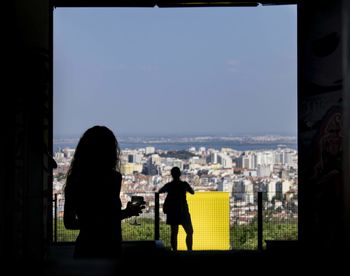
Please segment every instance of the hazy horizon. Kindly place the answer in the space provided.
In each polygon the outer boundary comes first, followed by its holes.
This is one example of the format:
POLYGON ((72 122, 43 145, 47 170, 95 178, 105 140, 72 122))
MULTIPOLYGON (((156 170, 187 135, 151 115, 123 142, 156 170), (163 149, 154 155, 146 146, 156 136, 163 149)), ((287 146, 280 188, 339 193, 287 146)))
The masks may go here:
MULTIPOLYGON (((189 134, 138 134, 120 134, 116 132, 113 132, 117 135, 116 136, 124 138, 129 137, 135 138, 138 137, 151 138, 156 137, 173 138, 179 138, 184 137, 182 138, 188 137, 186 138, 197 137, 218 137, 216 138, 223 137, 247 137, 268 136, 274 136, 279 137, 277 136, 286 137, 296 137, 296 133, 250 133, 224 134, 226 133, 216 134, 212 133, 212 134, 205 133, 189 134)), ((57 135, 57 134, 52 138, 57 139, 72 139, 79 138, 83 133, 84 132, 77 134, 57 135)))
POLYGON ((100 8, 96 9, 60 8, 54 10, 54 137, 79 137, 86 129, 95 125, 105 125, 113 130, 117 136, 189 136, 214 135, 218 136, 239 135, 286 135, 295 136, 297 132, 297 68, 296 5, 247 8, 195 8, 173 9, 145 8, 100 8))

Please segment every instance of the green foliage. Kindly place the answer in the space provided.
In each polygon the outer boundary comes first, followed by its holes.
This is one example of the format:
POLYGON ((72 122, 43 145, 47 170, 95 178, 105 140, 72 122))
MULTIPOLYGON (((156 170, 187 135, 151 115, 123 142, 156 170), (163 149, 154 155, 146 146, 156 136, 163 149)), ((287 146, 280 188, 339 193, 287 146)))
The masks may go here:
MULTIPOLYGON (((296 219, 290 219, 287 221, 272 221, 265 220, 263 226, 263 245, 265 248, 265 240, 298 240, 298 227, 296 219)), ((257 233, 257 223, 255 219, 252 222, 246 225, 236 225, 230 228, 231 238, 231 244, 233 249, 256 250, 258 246, 257 233)))
POLYGON ((123 240, 154 240, 154 220, 146 218, 131 218, 122 222, 122 234, 123 240))
POLYGON ((178 151, 168 151, 165 153, 161 153, 160 156, 165 158, 166 157, 172 158, 176 158, 184 160, 187 160, 196 155, 188 151, 184 150, 180 150, 178 151))
POLYGON ((230 232, 231 248, 234 249, 242 249, 249 250, 249 249, 253 250, 257 248, 257 223, 253 222, 246 225, 235 225, 234 227, 230 227, 230 232))
POLYGON ((263 229, 264 229, 263 234, 263 240, 298 240, 298 226, 297 221, 295 218, 294 220, 290 220, 283 222, 277 222, 273 221, 269 222, 264 222, 263 229))
MULTIPOLYGON (((67 230, 64 226, 63 220, 62 218, 58 218, 57 221, 57 242, 74 242, 79 232, 78 230, 67 230)), ((55 230, 54 230, 53 236, 54 234, 53 241, 55 238, 55 230)), ((53 229, 55 229, 55 227, 55 225, 53 225, 53 229)))
MULTIPOLYGON (((265 219, 263 227, 263 240, 298 240, 298 230, 297 219, 289 219, 286 221, 278 221, 269 219, 265 219)), ((258 245, 257 236, 257 223, 255 219, 251 223, 244 225, 236 225, 230 228, 230 232, 231 248, 238 250, 242 249, 247 250, 256 250, 258 245)), ((122 234, 123 240, 154 240, 154 220, 150 218, 140 218, 138 217, 135 224, 135 218, 122 221, 122 234)), ((57 242, 74 242, 78 234, 78 231, 65 229, 62 219, 57 219, 57 242)), ((163 222, 160 222, 160 238, 167 249, 170 248, 170 227, 163 222)))
MULTIPOLYGON (((132 218, 126 220, 122 222, 122 232, 123 240, 154 240, 154 220, 149 218, 132 218)), ((160 238, 165 246, 170 249, 170 227, 163 222, 160 222, 160 238)))

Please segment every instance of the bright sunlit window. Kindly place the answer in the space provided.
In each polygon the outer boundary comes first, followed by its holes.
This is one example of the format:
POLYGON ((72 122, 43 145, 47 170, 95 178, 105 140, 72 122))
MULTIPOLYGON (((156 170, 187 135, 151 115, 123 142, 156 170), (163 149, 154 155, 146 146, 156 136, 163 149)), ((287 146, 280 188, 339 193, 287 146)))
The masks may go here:
MULTIPOLYGON (((57 219, 58 241, 74 241, 77 232, 65 230, 62 223, 65 177, 78 140, 85 130, 95 125, 105 125, 115 133, 120 144, 123 180, 121 199, 124 206, 132 195, 142 195, 147 203, 142 216, 123 221, 123 238, 127 240, 149 240, 154 238, 155 191, 171 180, 170 169, 176 166, 181 169, 182 179, 188 182, 198 194, 190 203, 194 224, 199 229, 216 221, 220 231, 195 233, 193 246, 195 250, 217 249, 257 249, 257 192, 263 192, 264 238, 298 240, 298 163, 297 140, 297 42, 296 5, 246 8, 192 8, 172 9, 150 8, 84 8, 56 8, 54 14, 54 151, 58 167, 54 172, 53 192, 58 202, 54 215, 57 219), (203 197, 212 207, 207 216, 202 212, 199 194, 213 195, 212 201, 203 197), (215 198, 228 195, 219 205, 211 204, 215 198), (227 210, 217 217, 220 212, 221 208, 227 210)), ((170 247, 166 216, 160 207, 160 237, 166 247, 170 247)), ((183 232, 179 233, 179 246, 183 241, 183 232)), ((165 198, 160 195, 161 207, 165 198)))

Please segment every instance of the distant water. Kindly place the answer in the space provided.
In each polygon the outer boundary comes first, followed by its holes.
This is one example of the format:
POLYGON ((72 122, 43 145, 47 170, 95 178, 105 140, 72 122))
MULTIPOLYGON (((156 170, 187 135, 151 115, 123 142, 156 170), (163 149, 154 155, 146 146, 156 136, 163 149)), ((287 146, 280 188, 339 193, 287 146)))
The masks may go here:
MULTIPOLYGON (((210 148, 219 150, 222 148, 231 148, 235 150, 241 151, 256 150, 272 150, 276 149, 282 145, 288 148, 297 149, 297 143, 255 143, 240 143, 229 141, 211 141, 209 142, 189 142, 183 143, 177 142, 155 143, 121 143, 120 145, 121 149, 133 149, 144 148, 148 146, 152 146, 156 149, 165 150, 177 150, 175 151, 183 150, 187 150, 191 147, 195 147, 197 150, 201 147, 210 148)), ((72 148, 76 148, 76 143, 67 143, 63 144, 54 144, 53 147, 54 152, 56 152, 60 149, 67 147, 72 148)))

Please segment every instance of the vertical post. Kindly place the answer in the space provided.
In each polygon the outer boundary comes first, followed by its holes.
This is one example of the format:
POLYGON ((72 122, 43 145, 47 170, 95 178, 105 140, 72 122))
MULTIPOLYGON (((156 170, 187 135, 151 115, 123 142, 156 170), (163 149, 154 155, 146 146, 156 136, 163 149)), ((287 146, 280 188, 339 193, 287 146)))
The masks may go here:
POLYGON ((157 191, 155 194, 155 203, 154 216, 155 214, 154 221, 154 238, 155 240, 159 240, 160 238, 159 219, 159 194, 157 191))
POLYGON ((257 220, 258 226, 258 250, 262 250, 263 248, 263 211, 262 196, 262 192, 258 192, 258 222, 257 220))
POLYGON ((57 243, 57 193, 55 193, 54 198, 54 242, 57 243))

